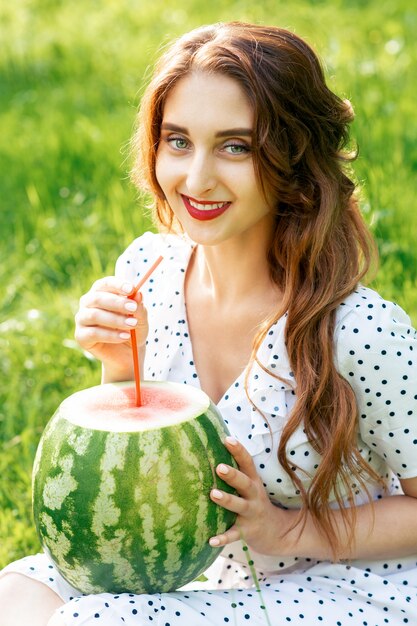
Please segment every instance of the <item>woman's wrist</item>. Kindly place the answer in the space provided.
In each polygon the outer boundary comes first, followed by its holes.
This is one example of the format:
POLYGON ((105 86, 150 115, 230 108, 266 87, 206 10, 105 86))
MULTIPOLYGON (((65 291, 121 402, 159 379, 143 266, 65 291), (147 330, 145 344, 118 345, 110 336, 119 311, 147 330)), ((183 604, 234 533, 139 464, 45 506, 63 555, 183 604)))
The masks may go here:
POLYGON ((328 543, 318 530, 309 513, 307 513, 307 517, 303 519, 300 509, 284 509, 278 506, 274 506, 273 514, 274 518, 269 526, 268 541, 269 550, 266 552, 272 556, 289 557, 301 557, 310 558, 331 559, 332 555, 328 543))
POLYGON ((284 509, 279 506, 274 505, 273 510, 273 518, 269 526, 268 539, 268 543, 270 547, 267 553, 273 556, 298 556, 298 541, 300 537, 300 531, 301 527, 297 524, 297 518, 299 518, 300 510, 294 510, 284 509))

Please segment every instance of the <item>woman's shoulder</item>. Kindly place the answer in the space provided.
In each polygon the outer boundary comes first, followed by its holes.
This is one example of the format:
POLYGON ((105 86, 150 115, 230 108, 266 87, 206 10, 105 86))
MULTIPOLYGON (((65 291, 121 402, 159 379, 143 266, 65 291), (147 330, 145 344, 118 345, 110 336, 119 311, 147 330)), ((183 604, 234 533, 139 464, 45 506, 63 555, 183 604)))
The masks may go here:
POLYGON ((417 349, 416 340, 416 332, 412 326, 410 318, 400 306, 394 302, 385 299, 377 292, 364 286, 360 286, 339 305, 336 314, 335 339, 337 361, 345 365, 360 358, 360 354, 399 355, 405 357, 405 354, 417 349))
POLYGON ((384 299, 378 292, 365 286, 359 285, 339 306, 336 312, 336 331, 344 330, 344 326, 349 325, 361 325, 367 331, 374 329, 379 332, 380 325, 387 325, 402 323, 411 324, 409 316, 405 312, 399 305, 392 301, 384 299))
POLYGON ((398 304, 382 298, 376 291, 360 286, 339 308, 335 334, 336 344, 336 362, 339 373, 348 381, 355 394, 358 408, 358 423, 362 441, 381 459, 401 478, 414 477, 417 470, 416 453, 417 431, 416 421, 417 409, 417 335, 408 316, 398 304))

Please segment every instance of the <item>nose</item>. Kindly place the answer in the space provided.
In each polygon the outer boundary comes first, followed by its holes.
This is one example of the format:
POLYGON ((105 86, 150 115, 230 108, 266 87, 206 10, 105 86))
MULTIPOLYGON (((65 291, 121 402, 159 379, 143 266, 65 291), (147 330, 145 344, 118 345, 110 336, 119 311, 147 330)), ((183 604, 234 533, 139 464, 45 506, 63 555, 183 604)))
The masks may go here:
POLYGON ((214 160, 213 156, 204 152, 195 152, 189 162, 188 165, 186 180, 187 190, 189 195, 195 198, 202 198, 216 187, 217 179, 214 160))

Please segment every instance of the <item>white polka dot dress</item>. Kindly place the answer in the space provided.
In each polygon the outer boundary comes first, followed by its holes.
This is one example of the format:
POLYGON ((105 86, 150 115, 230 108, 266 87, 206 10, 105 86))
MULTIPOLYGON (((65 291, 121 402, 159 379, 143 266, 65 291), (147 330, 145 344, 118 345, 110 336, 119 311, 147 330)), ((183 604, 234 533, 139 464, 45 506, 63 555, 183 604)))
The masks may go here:
MULTIPOLYGON (((273 625, 382 626, 417 625, 417 553, 407 557, 381 561, 354 561, 336 564, 305 558, 280 558, 250 553, 259 581, 258 589, 254 584, 246 552, 239 541, 226 547, 206 574, 207 581, 191 583, 177 592, 150 595, 106 594, 84 596, 65 582, 44 554, 29 556, 8 566, 4 571, 18 571, 45 583, 61 596, 65 604, 58 611, 66 625, 139 626, 152 623, 159 626, 273 625)), ((391 495, 401 493, 398 478, 417 477, 417 337, 406 314, 395 304, 385 301, 372 290, 360 286, 338 309, 335 333, 335 353, 338 370, 349 382, 355 392, 359 409, 358 440, 361 454, 384 480, 391 495)), ((243 374, 232 384, 218 404, 230 431, 250 452, 271 500, 283 507, 300 508, 302 498, 276 459, 279 436, 296 398, 296 383, 288 361, 284 340, 285 316, 272 326, 258 353, 259 363, 252 367, 248 381, 249 398, 261 411, 256 411, 246 396, 243 374)), ((116 272, 135 283, 161 253, 164 261, 142 290, 150 321, 144 377, 149 380, 168 380, 199 386, 188 329, 183 287, 185 274, 193 244, 185 237, 147 233, 132 243, 118 261, 116 272)), ((307 474, 313 474, 320 459, 300 427, 289 440, 288 454, 307 474)), ((381 487, 371 486, 373 500, 384 495, 381 487)), ((358 488, 355 493, 357 505, 366 501, 366 497, 358 488)))

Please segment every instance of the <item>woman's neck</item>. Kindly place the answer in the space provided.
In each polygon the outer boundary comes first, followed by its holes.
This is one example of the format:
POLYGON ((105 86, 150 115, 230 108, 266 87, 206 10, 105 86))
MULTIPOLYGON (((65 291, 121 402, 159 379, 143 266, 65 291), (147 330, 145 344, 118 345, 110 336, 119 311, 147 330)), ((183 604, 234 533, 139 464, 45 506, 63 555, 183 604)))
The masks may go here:
POLYGON ((219 306, 226 308, 235 307, 239 304, 258 297, 264 298, 267 293, 278 293, 278 288, 271 280, 267 256, 267 252, 269 244, 269 236, 263 236, 261 232, 258 237, 247 237, 246 241, 238 240, 229 240, 221 244, 213 246, 207 246, 197 245, 194 256, 192 270, 196 279, 195 283, 219 306))

